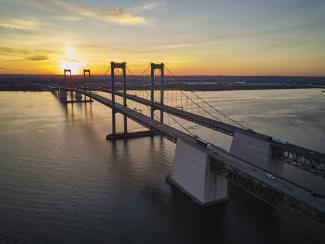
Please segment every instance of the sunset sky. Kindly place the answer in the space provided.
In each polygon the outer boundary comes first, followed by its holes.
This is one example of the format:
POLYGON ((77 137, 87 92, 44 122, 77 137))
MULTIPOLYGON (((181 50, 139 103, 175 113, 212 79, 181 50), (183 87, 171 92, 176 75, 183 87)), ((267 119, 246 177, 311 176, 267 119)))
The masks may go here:
POLYGON ((132 0, 122 1, 98 0, 94 1, 76 0, 0 0, 0 74, 14 73, 61 74, 63 68, 71 68, 75 74, 83 68, 90 68, 95 74, 104 74, 111 61, 126 61, 133 74, 141 73, 150 62, 164 62, 175 74, 206 75, 304 75, 325 76, 325 0, 166 0, 158 1, 132 0))

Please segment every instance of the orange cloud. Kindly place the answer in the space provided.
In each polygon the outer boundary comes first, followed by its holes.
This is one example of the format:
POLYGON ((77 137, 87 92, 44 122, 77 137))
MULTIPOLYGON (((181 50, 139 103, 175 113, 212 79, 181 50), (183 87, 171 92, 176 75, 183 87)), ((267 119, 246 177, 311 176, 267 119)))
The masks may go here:
POLYGON ((35 55, 27 57, 27 60, 32 61, 43 61, 48 59, 48 57, 44 55, 35 55))

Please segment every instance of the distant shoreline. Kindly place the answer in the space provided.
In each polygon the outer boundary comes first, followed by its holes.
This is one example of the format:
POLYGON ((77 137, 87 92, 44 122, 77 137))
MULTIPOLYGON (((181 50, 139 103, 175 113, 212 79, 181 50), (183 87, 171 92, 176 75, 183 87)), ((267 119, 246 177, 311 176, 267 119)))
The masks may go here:
MULTIPOLYGON (((285 89, 318 88, 325 89, 325 77, 300 77, 278 76, 172 76, 166 76, 164 79, 164 90, 171 90, 216 91, 239 90, 285 89)), ((65 82, 63 76, 37 75, 0 75, 0 91, 40 91, 49 90, 45 87, 56 85, 61 86, 65 86, 65 82)), ((72 85, 81 87, 85 85, 90 88, 102 87, 103 88, 111 88, 111 81, 109 76, 92 76, 91 79, 84 79, 84 76, 72 76, 72 85)), ((146 76, 127 76, 127 88, 137 90, 147 90, 151 89, 150 77, 146 76)), ((160 90, 160 77, 155 77, 154 85, 156 90, 160 90)), ((120 76, 116 76, 116 89, 121 89, 122 85, 120 76)))
MULTIPOLYGON (((278 85, 259 85, 237 86, 233 86, 211 85, 175 85, 169 86, 171 85, 167 85, 163 88, 166 90, 180 90, 203 91, 219 91, 252 90, 273 90, 296 89, 325 89, 325 85, 288 85, 284 86, 278 85)), ((50 91, 50 89, 38 86, 32 85, 27 85, 1 86, 0 84, 0 91, 17 91, 30 92, 50 91)), ((150 86, 146 85, 134 86, 136 85, 131 85, 127 88, 130 90, 150 90, 150 86)), ((116 89, 120 89, 123 87, 118 83, 116 89)), ((161 87, 155 85, 155 90, 159 90, 161 87)), ((102 86, 109 89, 111 86, 102 86)))

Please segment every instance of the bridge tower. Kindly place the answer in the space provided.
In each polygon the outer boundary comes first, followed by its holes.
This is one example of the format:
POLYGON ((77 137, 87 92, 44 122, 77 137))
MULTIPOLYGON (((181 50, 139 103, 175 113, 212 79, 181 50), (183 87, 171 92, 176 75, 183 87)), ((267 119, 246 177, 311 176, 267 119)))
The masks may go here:
MULTIPOLYGON (((127 107, 126 93, 126 62, 120 63, 111 62, 111 78, 112 82, 111 86, 112 92, 112 135, 115 135, 116 133, 116 120, 115 95, 115 69, 121 69, 123 74, 123 106, 126 107, 127 107)), ((124 128, 124 133, 127 134, 127 117, 128 116, 124 115, 123 116, 124 124, 123 122, 124 128)))
MULTIPOLYGON (((84 96, 84 100, 81 93, 73 90, 75 89, 73 88, 77 88, 78 83, 73 84, 72 81, 72 76, 71 69, 64 69, 64 85, 63 83, 62 87, 58 88, 58 92, 57 95, 61 102, 66 103, 64 104, 71 103, 79 103, 86 102, 84 103, 90 102, 90 103, 94 101, 90 98, 88 100, 86 96, 84 96), (68 99, 70 96, 70 100, 68 99)), ((89 72, 89 79, 90 77, 90 70, 89 72)))
MULTIPOLYGON (((83 69, 83 75, 84 79, 83 77, 84 84, 83 84, 85 88, 87 87, 86 83, 91 81, 91 73, 90 69, 83 69)), ((89 102, 87 101, 92 102, 93 102, 91 98, 90 97, 88 101, 87 100, 87 96, 84 95, 84 102, 89 102)))
POLYGON ((72 78, 71 75, 71 69, 64 69, 64 83, 63 87, 59 88, 58 91, 58 96, 61 102, 66 103, 67 103, 67 88, 71 83, 72 78))
MULTIPOLYGON (((65 88, 67 88, 71 86, 72 86, 72 78, 71 69, 64 69, 64 76, 65 84, 65 88)), ((70 91, 70 101, 73 101, 74 99, 74 95, 72 91, 70 91)), ((68 92, 66 90, 66 96, 68 96, 68 92)), ((68 102, 68 99, 65 101, 68 102)))
POLYGON ((130 132, 129 134, 127 127, 127 116, 125 113, 123 116, 124 133, 116 133, 116 106, 115 97, 116 93, 115 84, 115 69, 120 69, 122 70, 123 82, 123 106, 127 108, 127 95, 126 90, 127 92, 126 81, 126 62, 120 63, 111 62, 111 78, 112 82, 111 86, 112 104, 112 133, 106 136, 106 139, 109 140, 113 141, 121 139, 136 138, 148 136, 154 136, 155 134, 154 132, 150 130, 146 131, 140 131, 130 132))
POLYGON ((83 72, 84 79, 84 83, 86 83, 87 80, 85 79, 87 78, 89 82, 91 79, 91 73, 90 69, 84 69, 83 72))
MULTIPOLYGON (((151 63, 151 102, 153 105, 154 101, 154 93, 155 87, 154 89, 155 74, 155 70, 159 70, 160 72, 160 104, 164 105, 164 65, 163 63, 159 64, 151 63)), ((161 108, 160 113, 160 123, 163 123, 163 111, 161 108)), ((151 107, 151 118, 154 119, 154 108, 152 104, 151 107)))
POLYGON ((72 80, 71 69, 64 69, 64 73, 65 87, 67 87, 69 81, 69 85, 71 85, 72 80), (67 72, 68 74, 70 76, 67 76, 67 72), (68 78, 68 82, 67 80, 68 78))

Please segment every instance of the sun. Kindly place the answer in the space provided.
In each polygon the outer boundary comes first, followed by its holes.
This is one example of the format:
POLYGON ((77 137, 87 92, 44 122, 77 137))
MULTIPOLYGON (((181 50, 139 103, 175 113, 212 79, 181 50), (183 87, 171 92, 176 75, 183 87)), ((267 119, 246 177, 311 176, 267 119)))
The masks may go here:
POLYGON ((72 76, 73 75, 80 74, 81 72, 81 70, 84 65, 79 59, 77 55, 77 53, 75 49, 70 47, 66 47, 64 51, 65 55, 64 61, 61 63, 60 68, 61 70, 66 69, 71 69, 72 76))
POLYGON ((71 69, 71 74, 73 75, 80 74, 81 68, 82 68, 82 64, 80 62, 74 61, 67 61, 63 63, 60 67, 61 70, 66 69, 71 69))

